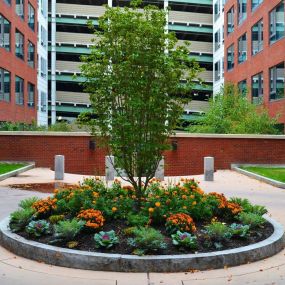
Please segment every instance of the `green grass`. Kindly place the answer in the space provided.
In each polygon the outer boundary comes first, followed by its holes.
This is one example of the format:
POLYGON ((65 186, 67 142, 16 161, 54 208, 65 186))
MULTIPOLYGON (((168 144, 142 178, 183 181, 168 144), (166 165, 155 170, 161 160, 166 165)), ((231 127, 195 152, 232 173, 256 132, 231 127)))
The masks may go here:
POLYGON ((16 164, 0 163, 0 175, 3 174, 7 173, 14 170, 24 167, 27 164, 19 164, 21 163, 16 164))
POLYGON ((239 167, 242 169, 258 174, 268 178, 282 182, 284 182, 285 184, 285 168, 280 167, 276 168, 264 167, 258 167, 248 166, 246 167, 239 167))

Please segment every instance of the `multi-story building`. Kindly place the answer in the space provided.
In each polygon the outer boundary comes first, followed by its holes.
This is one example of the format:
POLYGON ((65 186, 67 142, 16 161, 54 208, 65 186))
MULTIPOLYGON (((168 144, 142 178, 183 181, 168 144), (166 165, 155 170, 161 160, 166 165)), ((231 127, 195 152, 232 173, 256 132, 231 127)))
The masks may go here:
POLYGON ((19 0, 15 1, 7 0, 0 0, 0 121, 9 121, 30 123, 37 120, 37 61, 36 57, 37 51, 37 0, 31 0, 27 1, 19 0))
POLYGON ((213 93, 214 95, 220 92, 221 88, 224 83, 224 8, 225 0, 217 0, 213 2, 213 62, 213 70, 214 68, 213 77, 213 93))
POLYGON ((48 19, 47 15, 48 9, 48 2, 45 0, 38 0, 38 40, 37 47, 38 69, 37 83, 38 103, 38 108, 37 117, 38 125, 46 126, 48 123, 47 94, 48 84, 47 61, 48 63, 48 39, 47 41, 48 33, 48 19))
POLYGON ((267 108, 271 116, 279 115, 279 122, 285 124, 285 96, 284 92, 285 80, 285 71, 284 67, 285 61, 285 11, 284 13, 285 0, 229 0, 225 5, 225 80, 238 84, 239 87, 250 100, 257 105, 262 105, 267 108))
MULTIPOLYGON (((54 123, 59 119, 64 119, 70 121, 77 117, 80 112, 87 111, 90 107, 89 95, 84 92, 80 83, 85 79, 80 76, 80 55, 90 53, 91 40, 94 36, 88 28, 86 24, 87 20, 92 20, 95 26, 98 25, 98 17, 104 13, 104 9, 103 4, 122 7, 129 4, 130 0, 88 0, 84 1, 74 0, 49 0, 49 7, 49 110, 50 122, 54 123), (77 75, 76 79, 73 75, 77 75)), ((201 76, 204 81, 203 85, 197 84, 192 95, 193 100, 187 108, 188 114, 206 110, 208 105, 207 100, 212 96, 213 80, 213 61, 212 38, 213 27, 212 26, 212 0, 145 0, 144 4, 154 4, 163 8, 165 5, 170 7, 168 29, 175 32, 181 44, 185 40, 190 40, 191 44, 189 56, 196 58, 204 69, 205 68, 201 76)))

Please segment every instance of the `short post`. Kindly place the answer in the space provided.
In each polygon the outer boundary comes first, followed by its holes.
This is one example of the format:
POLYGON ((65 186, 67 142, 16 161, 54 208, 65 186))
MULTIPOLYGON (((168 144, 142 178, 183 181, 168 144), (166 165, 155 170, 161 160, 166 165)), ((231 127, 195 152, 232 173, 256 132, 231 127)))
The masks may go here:
POLYGON ((159 163, 159 164, 155 173, 155 178, 160 179, 158 180, 164 181, 164 157, 162 157, 162 158, 159 163))
POLYGON ((214 157, 204 157, 204 180, 207 181, 214 181, 214 157))
POLYGON ((105 156, 105 174, 107 183, 109 181, 113 181, 115 178, 115 170, 113 164, 114 166, 114 156, 105 156))
POLYGON ((64 180, 65 164, 65 157, 62 155, 56 155, 55 158, 55 168, 54 166, 55 172, 55 180, 64 180))

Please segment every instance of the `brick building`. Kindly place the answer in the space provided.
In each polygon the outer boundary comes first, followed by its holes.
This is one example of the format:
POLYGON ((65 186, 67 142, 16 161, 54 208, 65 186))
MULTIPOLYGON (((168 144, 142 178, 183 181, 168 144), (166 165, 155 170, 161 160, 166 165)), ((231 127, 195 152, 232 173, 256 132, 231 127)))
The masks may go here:
POLYGON ((285 30, 284 26, 285 20, 285 13, 284 11, 285 1, 275 0, 228 0, 225 4, 224 12, 225 56, 225 82, 229 81, 237 84, 242 92, 250 100, 257 105, 262 105, 267 108, 271 116, 275 116, 279 114, 279 122, 284 125, 285 121, 285 96, 284 92, 285 78, 285 71, 284 67, 285 61, 285 30))

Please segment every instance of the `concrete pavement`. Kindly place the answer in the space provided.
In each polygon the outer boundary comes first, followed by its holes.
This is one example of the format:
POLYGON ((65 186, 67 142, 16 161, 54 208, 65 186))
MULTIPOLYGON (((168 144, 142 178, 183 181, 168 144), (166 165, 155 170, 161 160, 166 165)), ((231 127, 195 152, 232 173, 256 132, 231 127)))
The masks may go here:
MULTIPOLYGON (((245 284, 280 285, 285 284, 285 250, 270 258, 258 262, 231 268, 190 273, 173 273, 169 274, 157 273, 133 273, 99 272, 88 271, 58 267, 32 261, 14 255, 0 247, 0 285, 31 285, 40 283, 42 285, 66 284, 71 285, 75 284, 116 285, 222 285, 226 284, 241 285, 245 284)), ((254 203, 265 205, 274 219, 285 225, 285 190, 274 187, 252 179, 231 171, 218 171, 215 175, 215 182, 202 182, 203 176, 192 176, 201 182, 201 187, 208 192, 216 191, 225 193, 227 197, 236 196, 248 198, 254 203)), ((5 185, 12 184, 53 182, 54 173, 47 169, 39 169, 37 168, 24 173, 14 178, 10 178, 4 181, 0 182, 0 219, 8 216, 10 212, 17 208, 18 202, 26 197, 35 196, 43 197, 47 195, 30 191, 16 190, 5 187, 5 185)), ((70 174, 65 176, 65 182, 71 183, 75 183, 81 180, 83 176, 70 174)), ((169 181, 173 181, 177 178, 169 178, 169 181)))

